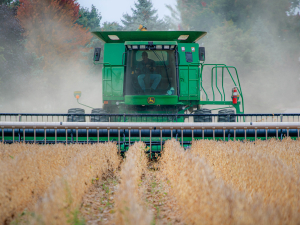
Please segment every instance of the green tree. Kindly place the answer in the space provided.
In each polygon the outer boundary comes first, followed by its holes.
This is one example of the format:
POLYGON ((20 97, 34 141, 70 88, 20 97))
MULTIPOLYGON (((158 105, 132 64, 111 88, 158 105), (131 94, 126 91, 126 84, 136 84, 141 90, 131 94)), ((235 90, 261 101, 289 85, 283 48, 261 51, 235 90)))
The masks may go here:
POLYGON ((115 22, 104 22, 102 28, 101 26, 101 30, 106 31, 118 31, 123 30, 123 28, 119 23, 115 22))
POLYGON ((0 58, 1 56, 0 66, 4 72, 0 74, 3 80, 8 79, 16 73, 21 72, 21 71, 25 72, 28 67, 28 57, 24 56, 26 55, 25 50, 23 44, 25 40, 24 35, 23 37, 24 31, 19 22, 15 17, 15 8, 11 7, 8 5, 2 4, 0 7, 0 22, 1 26, 0 39, 1 46, 0 47, 0 58))
MULTIPOLYGON (((5 62, 6 64, 6 60, 3 53, 4 53, 4 48, 0 46, 0 74, 4 74, 5 72, 4 67, 5 62)), ((0 83, 1 81, 1 76, 0 78, 0 83)))
POLYGON ((254 69, 253 65, 255 65, 255 68, 263 66, 266 62, 268 60, 266 54, 256 46, 261 45, 256 37, 251 35, 251 31, 245 32, 241 29, 236 27, 232 21, 224 23, 225 25, 214 28, 210 30, 209 36, 204 37, 202 40, 204 43, 207 50, 206 63, 224 63, 228 65, 233 65, 238 66, 241 70, 246 71, 251 71, 254 69))
POLYGON ((4 48, 2 47, 0 47, 0 63, 2 63, 6 61, 3 54, 4 50, 4 48))
POLYGON ((13 1, 14 0, 0 0, 0 5, 10 5, 13 1))
MULTIPOLYGON (((213 7, 215 3, 214 0, 207 0, 203 1, 195 0, 177 0, 176 4, 174 8, 170 5, 167 6, 171 13, 171 17, 166 17, 168 22, 174 25, 174 22, 180 25, 181 29, 186 30, 199 30, 208 31, 212 28, 221 25, 221 22, 217 14, 213 11, 213 7)), ((176 30, 176 26, 172 26, 175 28, 176 30)))
POLYGON ((233 21, 236 26, 246 31, 252 28, 252 27, 256 22, 259 17, 269 28, 270 32, 276 33, 277 36, 282 30, 287 29, 289 17, 288 15, 294 15, 297 9, 299 9, 299 4, 300 0, 251 0, 253 1, 244 0, 177 0, 174 8, 168 6, 173 15, 174 21, 179 19, 174 16, 174 11, 180 16, 181 22, 185 29, 194 30, 204 30, 208 31, 212 28, 220 25, 226 21, 233 21))
POLYGON ((167 24, 169 24, 169 28, 172 30, 180 30, 181 26, 181 19, 180 10, 178 8, 179 6, 177 5, 176 4, 174 9, 171 5, 166 5, 167 9, 169 9, 171 13, 171 16, 165 16, 165 18, 164 18, 167 24))
POLYGON ((283 26, 286 21, 288 17, 288 12, 292 13, 299 4, 299 0, 263 0, 265 1, 257 0, 248 1, 244 0, 215 0, 216 3, 214 9, 220 16, 223 20, 224 19, 228 21, 231 20, 235 23, 240 27, 245 26, 246 30, 258 16, 265 20, 264 22, 272 22, 277 24, 283 26))
POLYGON ((91 30, 95 29, 100 27, 100 22, 102 17, 97 8, 93 5, 92 5, 90 10, 87 8, 81 7, 79 10, 79 17, 76 22, 77 23, 81 25, 83 25, 83 27, 88 28, 91 30))
POLYGON ((131 8, 132 14, 133 15, 129 15, 128 13, 124 14, 122 19, 121 20, 124 26, 124 30, 137 30, 139 25, 141 24, 146 27, 147 27, 148 30, 167 30, 168 28, 168 24, 163 20, 158 18, 157 11, 157 10, 153 8, 153 3, 149 0, 136 0, 138 1, 134 3, 134 8, 131 8))
MULTIPOLYGON (((93 61, 94 53, 94 48, 102 48, 102 51, 104 48, 104 46, 102 41, 95 37, 93 37, 90 42, 86 47, 91 50, 87 51, 89 52, 82 52, 82 53, 85 58, 85 59, 83 62, 87 65, 88 65, 89 70, 89 74, 92 76, 98 76, 101 70, 102 66, 103 65, 94 65, 93 61)), ((121 26, 116 22, 104 22, 102 26, 94 29, 92 30, 97 31, 118 31, 122 30, 122 26, 121 26)), ((102 52, 102 53, 100 61, 104 60, 103 59, 103 51, 102 52)))
MULTIPOLYGON (((93 5, 92 5, 90 11, 89 8, 80 7, 79 12, 79 17, 76 22, 76 23, 81 25, 85 28, 89 30, 90 32, 92 31, 101 30, 100 23, 102 18, 101 13, 99 13, 97 8, 93 5)), ((83 59, 80 61, 86 65, 90 75, 92 75, 98 74, 101 68, 101 65, 94 65, 93 62, 94 49, 95 47, 99 47, 103 48, 103 43, 97 38, 93 36, 88 44, 85 46, 84 51, 81 52, 83 59)))
POLYGON ((287 27, 282 33, 283 38, 290 42, 296 42, 294 46, 299 45, 300 39, 300 6, 299 4, 298 12, 292 12, 288 18, 287 27), (290 36, 293 36, 292 40, 291 40, 290 36))

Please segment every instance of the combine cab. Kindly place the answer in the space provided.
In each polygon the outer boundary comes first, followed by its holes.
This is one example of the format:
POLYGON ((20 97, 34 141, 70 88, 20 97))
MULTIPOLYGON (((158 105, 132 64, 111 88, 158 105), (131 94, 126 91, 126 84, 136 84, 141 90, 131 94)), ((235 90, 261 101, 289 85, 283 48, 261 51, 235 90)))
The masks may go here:
MULTIPOLYGON (((196 114, 211 114, 211 110, 204 108, 207 105, 218 105, 221 114, 235 113, 239 114, 244 112, 243 97, 237 71, 234 67, 229 67, 223 64, 205 64, 205 51, 204 47, 199 47, 197 41, 206 35, 206 32, 198 31, 104 31, 92 33, 104 42, 105 41, 103 62, 100 63, 101 49, 96 47, 94 55, 94 63, 103 65, 102 72, 103 109, 93 109, 92 113, 94 112, 112 114, 112 113, 141 114, 158 114, 162 115, 191 113, 196 114), (209 66, 211 70, 211 83, 212 95, 209 99, 208 92, 204 89, 203 72, 205 66, 209 66), (231 78, 232 96, 226 102, 223 80, 225 74, 231 78), (222 75, 222 88, 218 88, 217 81, 222 75), (216 100, 215 93, 221 96, 216 100)), ((211 116, 203 117, 194 117, 194 122, 211 122, 211 116)), ((175 121, 174 117, 165 116, 159 121, 155 117, 155 122, 167 122, 175 121)), ((151 118, 144 117, 143 119, 139 119, 135 118, 134 122, 154 122, 151 118)), ((110 119, 110 122, 123 122, 122 118, 115 117, 110 119)), ((99 117, 97 121, 108 122, 108 117, 99 117)), ((185 118, 176 118, 176 122, 183 122, 185 118)), ((132 121, 129 117, 126 122, 132 121)), ((218 120, 223 120, 221 115, 218 120)))

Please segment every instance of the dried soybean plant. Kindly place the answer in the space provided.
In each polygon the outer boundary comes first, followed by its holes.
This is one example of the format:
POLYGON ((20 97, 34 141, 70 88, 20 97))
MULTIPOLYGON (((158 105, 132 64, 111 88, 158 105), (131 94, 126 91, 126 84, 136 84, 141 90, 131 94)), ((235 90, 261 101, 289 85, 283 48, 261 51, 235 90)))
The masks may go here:
MULTIPOLYGON (((48 196, 59 196, 59 201, 64 201, 69 196, 68 202, 77 202, 73 199, 78 200, 80 193, 74 185, 78 185, 74 181, 78 175, 78 179, 83 179, 84 174, 89 177, 82 182, 87 186, 91 183, 85 181, 92 178, 92 176, 97 175, 100 167, 101 171, 114 170, 119 166, 120 159, 117 153, 117 148, 113 143, 105 144, 91 146, 77 145, 27 145, 23 144, 3 145, 1 151, 6 152, 13 150, 12 152, 17 153, 15 157, 11 158, 4 157, 0 164, 0 222, 4 223, 8 223, 26 208, 29 211, 33 211, 36 203, 38 209, 35 213, 42 213, 38 216, 51 224, 51 220, 44 219, 43 210, 41 204, 46 198, 42 198, 43 195, 48 196), (63 190, 67 193, 64 197, 58 194, 62 190, 54 190, 53 186, 63 190), (92 175, 84 170, 88 167, 88 172, 93 171, 92 175)), ((50 207, 52 212, 60 205, 56 202, 46 200, 45 208, 49 203, 54 204, 50 207)), ((30 218, 31 222, 34 222, 35 218, 30 218)), ((78 180, 79 184, 82 181, 78 180)))
MULTIPOLYGON (((290 139, 292 138, 285 138, 281 141, 279 141, 275 139, 271 139, 267 141, 257 140, 254 145, 254 143, 248 142, 248 145, 251 149, 260 153, 271 155, 283 161, 286 165, 291 166, 293 166, 294 169, 299 171, 300 159, 300 139, 296 140, 297 141, 290 139)), ((244 145, 242 145, 244 150, 245 143, 244 145)))
POLYGON ((5 144, 4 145, 1 141, 0 146, 0 161, 6 161, 12 159, 14 159, 16 156, 24 151, 29 150, 31 149, 31 145, 28 145, 23 143, 5 144))
POLYGON ((80 151, 81 147, 77 145, 66 146, 61 144, 52 146, 46 145, 45 146, 39 145, 12 144, 12 145, 1 145, 1 151, 16 155, 15 157, 11 158, 4 157, 4 158, 0 163, 0 209, 1 207, 0 216, 0 223, 8 222, 18 214, 24 210, 24 208, 30 208, 36 201, 47 189, 56 176, 60 175, 61 169, 67 166, 72 158, 80 151))
POLYGON ((74 210, 77 210, 84 194, 92 183, 93 179, 100 178, 110 171, 114 171, 119 167, 120 159, 116 145, 112 143, 107 143, 103 144, 87 145, 81 146, 81 151, 72 160, 67 167, 62 170, 61 176, 56 178, 44 195, 37 203, 35 207, 35 217, 30 220, 30 224, 40 224, 42 220, 42 224, 65 224, 72 219, 74 210))
POLYGON ((147 159, 145 151, 146 146, 143 142, 139 142, 131 146, 126 154, 126 158, 122 166, 121 171, 120 178, 121 176, 121 182, 115 195, 115 207, 116 209, 115 224, 134 224, 147 225, 151 223, 152 219, 152 213, 146 209, 141 199, 142 195, 139 190, 139 184, 141 183, 142 175, 146 172, 147 168, 147 159))
POLYGON ((228 142, 198 141, 193 142, 191 153, 198 156, 205 158, 213 169, 217 177, 222 178, 226 183, 230 185, 236 190, 245 192, 248 196, 252 197, 259 194, 265 203, 277 208, 282 223, 297 224, 300 222, 300 184, 299 180, 300 174, 298 169, 299 165, 300 152, 299 145, 300 141, 295 141, 288 139, 281 142, 274 140, 264 141, 259 141, 255 143, 228 142))
POLYGON ((266 154, 277 158, 282 161, 287 165, 292 166, 296 169, 299 168, 300 158, 300 139, 296 140, 292 140, 291 138, 284 138, 281 142, 275 139, 271 139, 267 141, 263 140, 258 140, 254 142, 216 142, 207 140, 201 141, 196 141, 194 145, 192 145, 192 149, 197 150, 197 154, 202 154, 200 155, 204 157, 205 154, 213 154, 212 150, 217 149, 228 148, 232 150, 238 151, 243 150, 250 150, 255 151, 258 153, 266 154))
POLYGON ((204 159, 183 149, 177 141, 173 140, 167 141, 164 147, 164 151, 160 160, 162 174, 167 180, 171 187, 171 194, 175 196, 181 210, 183 216, 187 224, 279 224, 283 221, 276 209, 268 205, 264 205, 262 200, 257 195, 249 198, 242 192, 234 190, 231 186, 226 184, 222 179, 217 178, 213 170, 204 159))

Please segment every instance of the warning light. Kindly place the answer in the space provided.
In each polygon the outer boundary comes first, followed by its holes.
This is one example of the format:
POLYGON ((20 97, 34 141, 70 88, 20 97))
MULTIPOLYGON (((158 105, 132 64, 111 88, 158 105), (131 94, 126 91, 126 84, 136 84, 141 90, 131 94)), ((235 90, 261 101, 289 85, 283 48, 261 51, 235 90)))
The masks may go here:
POLYGON ((74 96, 77 100, 78 99, 81 97, 81 91, 76 91, 74 92, 74 96))

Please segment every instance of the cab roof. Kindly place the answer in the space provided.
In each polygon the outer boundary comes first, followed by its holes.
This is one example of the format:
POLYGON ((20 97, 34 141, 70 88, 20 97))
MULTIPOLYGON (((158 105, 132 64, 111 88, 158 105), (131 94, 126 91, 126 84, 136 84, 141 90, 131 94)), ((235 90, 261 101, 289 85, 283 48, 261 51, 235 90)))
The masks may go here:
POLYGON ((106 43, 125 43, 125 41, 176 41, 179 43, 192 43, 197 41, 203 37, 208 33, 204 31, 93 31, 92 34, 99 38, 101 40, 106 43), (179 39, 179 38, 182 34, 186 36, 183 36, 179 39), (183 38, 187 38, 184 41, 183 38))

